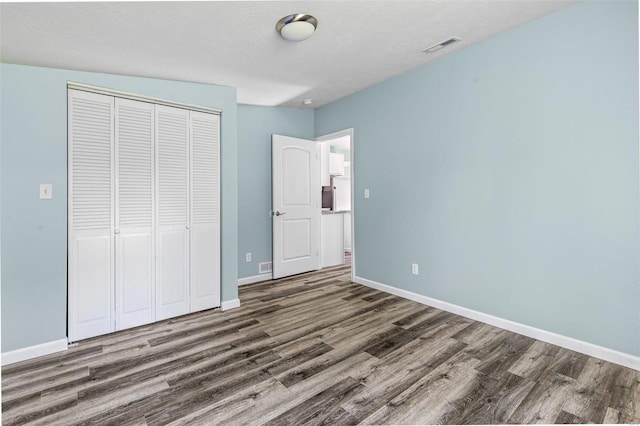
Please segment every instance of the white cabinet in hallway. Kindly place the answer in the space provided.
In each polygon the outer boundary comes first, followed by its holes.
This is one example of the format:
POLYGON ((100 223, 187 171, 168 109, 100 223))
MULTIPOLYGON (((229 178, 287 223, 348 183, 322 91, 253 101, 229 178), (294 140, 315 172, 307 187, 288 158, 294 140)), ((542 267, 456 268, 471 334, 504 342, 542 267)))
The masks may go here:
POLYGON ((330 186, 330 166, 329 162, 330 152, 330 143, 319 143, 320 151, 320 157, 321 179, 321 186, 330 186))
POLYGON ((343 214, 344 220, 344 251, 347 252, 351 252, 352 248, 351 243, 351 212, 346 212, 343 214))
POLYGON ((331 176, 340 176, 344 175, 344 155, 340 153, 329 153, 329 172, 331 176))
POLYGON ((220 130, 220 114, 126 98, 108 93, 96 93, 68 88, 69 181, 69 270, 68 339, 74 341, 196 311, 220 306, 219 156, 220 130))
POLYGON ((344 264, 344 213, 323 212, 321 224, 322 234, 321 249, 322 251, 321 266, 326 267, 344 264))

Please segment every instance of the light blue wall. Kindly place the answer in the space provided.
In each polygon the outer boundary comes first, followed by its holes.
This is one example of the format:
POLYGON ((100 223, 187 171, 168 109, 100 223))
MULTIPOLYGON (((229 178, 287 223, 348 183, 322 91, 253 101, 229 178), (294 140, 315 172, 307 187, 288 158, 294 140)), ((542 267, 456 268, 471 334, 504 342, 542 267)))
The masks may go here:
POLYGON ((581 2, 316 110, 315 135, 355 127, 356 274, 365 278, 476 310, 634 355, 640 355, 638 60, 638 11, 636 2, 581 2), (419 263, 421 275, 412 277, 410 263, 419 263), (371 199, 363 199, 363 188, 371 189, 371 199))
POLYGON ((67 182, 67 80, 101 86, 164 99, 222 109, 221 176, 222 300, 237 299, 237 115, 236 92, 234 88, 210 85, 1 64, 1 174, 2 320, 2 352, 61 339, 66 336, 67 264, 66 188, 67 182), (39 183, 53 183, 53 200, 38 200, 39 183))
POLYGON ((242 278, 259 275, 258 263, 272 261, 272 220, 270 214, 272 204, 271 191, 271 137, 273 133, 302 138, 313 138, 314 126, 314 112, 310 109, 238 105, 238 204, 239 208, 238 219, 238 276, 242 278), (245 255, 248 251, 252 253, 252 262, 245 262, 245 255))

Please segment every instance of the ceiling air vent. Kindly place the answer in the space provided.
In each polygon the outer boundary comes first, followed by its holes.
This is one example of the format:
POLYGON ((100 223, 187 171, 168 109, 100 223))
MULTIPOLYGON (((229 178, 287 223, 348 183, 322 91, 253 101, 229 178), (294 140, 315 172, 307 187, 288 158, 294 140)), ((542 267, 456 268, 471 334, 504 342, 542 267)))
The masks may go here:
POLYGON ((453 37, 439 43, 433 45, 424 50, 424 52, 428 54, 433 53, 443 48, 453 44, 460 41, 460 39, 455 37, 453 37))

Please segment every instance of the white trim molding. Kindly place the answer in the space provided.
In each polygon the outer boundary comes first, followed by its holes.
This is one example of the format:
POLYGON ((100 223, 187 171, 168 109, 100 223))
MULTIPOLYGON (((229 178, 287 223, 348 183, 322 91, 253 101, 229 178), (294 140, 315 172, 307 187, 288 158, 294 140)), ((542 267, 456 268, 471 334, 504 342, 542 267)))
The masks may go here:
POLYGON ((221 304, 221 310, 224 311, 237 308, 240 307, 240 300, 236 298, 237 299, 233 299, 226 301, 222 301, 221 304))
POLYGON ((272 273, 264 273, 266 274, 262 274, 243 278, 238 279, 238 286, 240 286, 259 282, 271 280, 273 279, 273 277, 272 273))
POLYGON ((432 298, 356 276, 353 282, 404 298, 494 326, 581 353, 633 369, 640 371, 640 357, 618 351, 534 327, 498 317, 432 298))
POLYGON ((314 141, 321 142, 339 138, 345 136, 349 136, 350 140, 350 161, 351 173, 350 177, 351 205, 350 211, 351 231, 351 247, 349 251, 352 255, 351 264, 351 281, 355 282, 356 278, 356 267, 355 244, 355 202, 356 198, 355 189, 355 178, 356 174, 355 163, 356 154, 355 149, 355 139, 354 128, 352 127, 314 138, 314 141))
POLYGON ((164 99, 141 95, 119 90, 102 87, 71 81, 67 81, 67 88, 77 90, 94 93, 129 99, 158 104, 168 106, 214 114, 221 115, 222 111, 218 109, 194 105, 172 101, 164 99))
POLYGON ((50 354, 67 350, 68 346, 67 338, 57 340, 6 352, 1 354, 1 365, 3 366, 15 363, 50 354))

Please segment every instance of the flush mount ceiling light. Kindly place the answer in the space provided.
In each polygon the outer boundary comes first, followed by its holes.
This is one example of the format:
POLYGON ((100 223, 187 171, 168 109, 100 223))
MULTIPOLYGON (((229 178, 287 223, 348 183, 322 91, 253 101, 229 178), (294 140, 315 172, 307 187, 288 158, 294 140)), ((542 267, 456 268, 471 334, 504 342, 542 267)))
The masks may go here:
POLYGON ((315 17, 308 14, 293 14, 284 17, 277 22, 276 29, 285 40, 296 42, 306 40, 313 34, 317 27, 318 21, 315 17))

